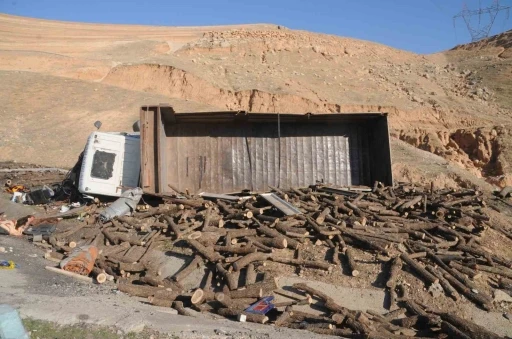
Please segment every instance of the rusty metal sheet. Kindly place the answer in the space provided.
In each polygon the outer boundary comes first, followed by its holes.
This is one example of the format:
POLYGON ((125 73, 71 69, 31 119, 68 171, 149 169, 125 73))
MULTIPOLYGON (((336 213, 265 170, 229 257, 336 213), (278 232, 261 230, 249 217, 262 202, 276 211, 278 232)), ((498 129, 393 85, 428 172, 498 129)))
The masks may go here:
POLYGON ((371 185, 376 179, 387 184, 392 184, 387 115, 379 113, 363 114, 271 114, 235 112, 191 113, 175 113, 169 106, 146 106, 141 109, 142 184, 147 193, 164 193, 170 191, 169 184, 192 193, 207 191, 221 193, 245 190, 266 191, 270 185, 284 188, 306 186, 320 182, 336 186, 371 185))

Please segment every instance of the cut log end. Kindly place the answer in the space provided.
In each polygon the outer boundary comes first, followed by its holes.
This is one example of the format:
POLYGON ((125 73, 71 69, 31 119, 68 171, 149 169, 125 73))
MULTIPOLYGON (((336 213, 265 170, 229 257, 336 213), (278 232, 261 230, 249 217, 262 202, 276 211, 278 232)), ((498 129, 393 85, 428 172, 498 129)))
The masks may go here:
POLYGON ((191 303, 195 305, 196 304, 198 304, 202 302, 204 296, 204 292, 202 289, 198 289, 192 294, 191 299, 191 303))
POLYGON ((107 275, 105 273, 101 273, 96 276, 96 281, 98 284, 102 284, 106 282, 107 280, 107 275))

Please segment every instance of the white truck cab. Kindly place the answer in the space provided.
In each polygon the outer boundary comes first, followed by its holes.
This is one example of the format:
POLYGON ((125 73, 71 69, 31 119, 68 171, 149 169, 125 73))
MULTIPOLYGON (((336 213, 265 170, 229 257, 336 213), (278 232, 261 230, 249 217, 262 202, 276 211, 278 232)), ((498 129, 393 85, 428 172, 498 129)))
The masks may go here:
POLYGON ((119 196, 125 191, 134 188, 139 187, 140 173, 140 133, 127 133, 101 132, 95 131, 89 137, 84 152, 79 179, 79 191, 84 194, 115 196, 119 196))

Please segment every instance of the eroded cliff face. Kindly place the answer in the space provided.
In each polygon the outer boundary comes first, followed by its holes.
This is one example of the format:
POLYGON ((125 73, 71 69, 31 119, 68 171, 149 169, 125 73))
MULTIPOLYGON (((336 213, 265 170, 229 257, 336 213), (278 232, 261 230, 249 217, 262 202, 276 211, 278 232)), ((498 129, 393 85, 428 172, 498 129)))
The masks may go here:
POLYGON ((510 165, 507 159, 507 141, 510 137, 511 130, 503 126, 493 127, 473 129, 458 129, 454 131, 443 131, 433 132, 421 130, 406 131, 402 130, 395 135, 402 140, 418 148, 435 154, 443 157, 451 162, 460 166, 466 169, 478 177, 484 177, 491 183, 501 186, 511 185, 510 165))

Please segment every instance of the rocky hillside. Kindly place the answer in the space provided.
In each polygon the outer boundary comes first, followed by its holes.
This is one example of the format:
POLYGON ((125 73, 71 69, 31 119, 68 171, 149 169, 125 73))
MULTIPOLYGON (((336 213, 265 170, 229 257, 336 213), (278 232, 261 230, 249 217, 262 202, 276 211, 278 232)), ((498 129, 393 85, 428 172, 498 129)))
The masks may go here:
MULTIPOLYGON (((282 26, 264 25, 179 28, 66 23, 0 15, 0 86, 5 87, 0 96, 3 135, 0 141, 0 156, 4 159, 67 166, 72 164, 95 120, 102 119, 106 128, 113 130, 128 129, 137 117, 140 104, 168 102, 183 110, 232 109, 259 112, 355 112, 378 111, 389 112, 393 136, 419 148, 439 155, 470 171, 473 175, 501 185, 512 182, 509 148, 512 113, 507 102, 512 100, 511 63, 507 50, 510 46, 510 32, 475 45, 459 46, 454 50, 434 55, 418 55, 370 42, 288 29, 282 26)), ((403 168, 414 169, 414 158, 410 156, 411 167, 396 164, 396 178, 404 178, 403 168)))

